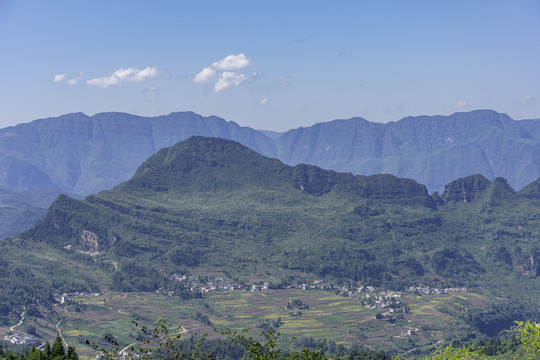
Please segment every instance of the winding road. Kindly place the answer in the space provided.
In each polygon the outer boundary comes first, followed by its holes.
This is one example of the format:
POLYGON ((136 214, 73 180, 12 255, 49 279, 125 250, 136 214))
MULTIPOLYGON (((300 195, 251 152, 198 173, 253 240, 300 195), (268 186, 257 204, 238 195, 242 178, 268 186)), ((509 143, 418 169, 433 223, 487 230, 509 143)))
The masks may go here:
POLYGON ((402 357, 415 350, 426 347, 428 348, 436 346, 434 347, 436 347, 442 343, 444 342, 442 340, 438 340, 436 344, 430 345, 426 345, 418 347, 411 349, 406 352, 401 354, 400 357, 402 357))
POLYGON ((25 316, 26 310, 23 310, 23 311, 20 316, 20 322, 15 325, 11 327, 10 326, 10 331, 12 331, 13 332, 16 327, 21 325, 23 323, 25 316))
MULTIPOLYGON (((61 339, 63 344, 66 349, 68 348, 68 345, 63 336, 59 326, 60 326, 60 323, 65 319, 61 319, 57 322, 56 327, 56 329, 61 339)), ((70 312, 66 309, 62 308, 57 305, 56 305, 58 308, 63 310, 67 312, 68 315, 67 318, 70 318, 71 316, 70 312)))

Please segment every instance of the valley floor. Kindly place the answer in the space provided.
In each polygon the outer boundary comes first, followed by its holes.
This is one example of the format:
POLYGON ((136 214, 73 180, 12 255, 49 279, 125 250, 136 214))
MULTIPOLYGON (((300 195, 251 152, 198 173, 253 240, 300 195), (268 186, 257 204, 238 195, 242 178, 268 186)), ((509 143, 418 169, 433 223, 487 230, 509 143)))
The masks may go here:
MULTIPOLYGON (((213 330, 226 328, 235 329, 249 328, 257 332, 270 328, 278 330, 285 338, 293 337, 323 339, 348 346, 355 344, 366 349, 387 351, 397 355, 423 353, 433 350, 435 346, 467 330, 467 325, 456 316, 463 308, 485 304, 487 299, 475 294, 466 292, 453 292, 442 294, 402 293, 399 297, 383 302, 388 296, 383 292, 375 292, 354 296, 338 295, 334 292, 317 289, 306 290, 293 288, 261 291, 237 291, 231 290, 212 293, 201 299, 183 300, 177 296, 170 296, 159 293, 131 293, 105 292, 93 294, 78 294, 49 310, 41 309, 43 318, 28 317, 13 332, 22 332, 33 327, 44 340, 52 341, 59 330, 67 344, 76 347, 82 356, 91 356, 94 351, 86 343, 87 339, 101 344, 104 335, 112 336, 122 344, 131 344, 138 333, 132 321, 151 328, 159 318, 165 319, 169 326, 180 325, 186 336, 207 332, 211 338, 217 336, 213 330)), ((9 334, 9 328, 2 328, 2 336, 9 334)))

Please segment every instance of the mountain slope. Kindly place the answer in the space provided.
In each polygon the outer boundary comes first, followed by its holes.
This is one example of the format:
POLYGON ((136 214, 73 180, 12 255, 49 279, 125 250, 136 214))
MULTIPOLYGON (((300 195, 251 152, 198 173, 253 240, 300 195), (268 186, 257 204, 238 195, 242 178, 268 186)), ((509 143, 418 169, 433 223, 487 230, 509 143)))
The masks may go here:
POLYGON ((29 228, 45 215, 47 208, 56 196, 56 192, 39 190, 35 191, 15 192, 0 187, 0 230, 1 238, 8 236, 13 236, 20 232, 29 228))
POLYGON ((288 164, 306 163, 330 169, 364 175, 386 173, 401 177, 412 178, 433 190, 442 191, 445 184, 457 178, 479 173, 491 179, 499 176, 506 178, 512 187, 520 189, 540 176, 540 120, 514 121, 506 115, 487 110, 480 110, 448 116, 425 116, 411 117, 385 124, 369 122, 361 118, 320 123, 306 128, 294 129, 282 134, 255 130, 213 116, 205 117, 189 112, 147 118, 121 113, 103 113, 89 117, 80 113, 40 120, 0 130, 0 185, 12 190, 49 189, 80 195, 85 195, 112 187, 129 178, 144 159, 161 149, 194 135, 217 137, 235 140, 266 156, 275 157, 288 164))
POLYGON ((252 129, 241 127, 234 123, 215 117, 203 117, 190 112, 184 112, 151 118, 147 118, 121 113, 103 113, 89 117, 81 113, 70 114, 55 118, 45 119, 0 130, 0 186, 4 186, 12 190, 50 189, 78 195, 84 195, 110 188, 129 178, 142 161, 163 147, 171 145, 192 135, 214 136, 237 140, 262 153, 274 156, 272 140, 252 129))
POLYGON ((396 289, 420 283, 435 286, 466 286, 490 296, 512 297, 519 304, 529 291, 540 291, 537 242, 540 220, 540 206, 535 200, 514 192, 503 179, 488 180, 479 174, 450 183, 436 204, 423 185, 389 175, 359 176, 326 170, 307 165, 287 166, 277 160, 264 157, 238 143, 222 139, 193 137, 169 148, 164 148, 141 165, 132 179, 111 190, 92 195, 81 201, 62 195, 57 198, 36 226, 2 245, 4 260, 14 269, 22 265, 52 291, 61 292, 81 288, 110 288, 123 291, 153 291, 164 283, 170 274, 183 268, 220 271, 232 277, 250 277, 264 272, 285 275, 298 273, 396 289))
MULTIPOLYGON (((468 294, 447 295, 456 303, 450 310, 435 294, 428 303, 424 296, 407 295, 415 299, 414 316, 425 316, 425 336, 439 335, 441 326, 431 322, 430 309, 446 316, 445 331, 457 331, 455 338, 473 340, 475 336, 493 336, 516 320, 540 318, 540 300, 531 295, 540 292, 540 252, 537 245, 540 234, 540 202, 535 195, 538 187, 535 183, 516 194, 502 177, 491 181, 479 174, 449 182, 441 196, 429 196, 425 187, 412 180, 389 175, 355 176, 307 165, 288 166, 275 159, 264 157, 237 142, 214 138, 192 137, 169 148, 162 149, 142 163, 131 179, 109 190, 77 200, 65 195, 58 196, 42 219, 31 229, 0 244, 0 323, 13 325, 19 320, 22 306, 26 306, 28 317, 44 316, 53 326, 63 314, 50 315, 45 311, 54 300, 53 294, 84 292, 91 307, 96 297, 87 293, 105 292, 98 302, 121 298, 121 317, 133 298, 144 299, 146 313, 130 314, 137 319, 163 316, 163 309, 152 301, 161 301, 175 291, 185 300, 201 297, 199 290, 189 291, 191 285, 174 280, 184 273, 200 278, 216 276, 238 284, 270 283, 272 287, 287 287, 291 282, 312 283, 316 280, 351 288, 370 285, 389 290, 402 290, 422 285, 437 289, 466 287, 468 294)), ((198 310, 218 321, 229 315, 225 308, 215 306, 217 299, 194 300, 205 310, 198 310)), ((229 299, 247 296, 259 299, 258 306, 268 305, 266 296, 236 291, 221 294, 229 299)), ((378 329, 375 311, 363 307, 355 299, 354 310, 374 311, 363 318, 378 329)), ((336 304, 342 303, 331 291, 320 295, 336 304)), ((288 289, 274 290, 276 298, 285 300, 288 289)), ((340 325, 344 319, 341 312, 330 317, 340 325)), ((365 341, 363 331, 347 341, 365 341)), ((407 318, 398 321, 403 326, 410 327, 407 318)))
POLYGON ((422 116, 405 118, 399 121, 385 124, 372 123, 360 118, 322 123, 306 128, 291 130, 277 139, 278 147, 278 157, 287 164, 307 163, 340 171, 349 171, 356 174, 369 174, 388 173, 401 177, 409 177, 425 185, 431 190, 441 191, 445 184, 457 178, 479 173, 489 178, 504 177, 514 187, 519 189, 540 176, 540 134, 536 129, 540 123, 536 120, 517 122, 506 115, 487 110, 481 110, 465 113, 457 113, 450 116, 422 116))
MULTIPOLYGON (((82 196, 110 188, 131 177, 142 161, 162 148, 194 135, 210 136, 236 140, 261 154, 277 158, 290 165, 306 163, 334 170, 366 175, 386 173, 414 179, 427 186, 428 190, 441 192, 446 184, 455 179, 478 173, 490 179, 503 176, 513 188, 520 189, 540 176, 540 120, 514 121, 506 115, 487 110, 443 116, 429 116, 411 117, 389 124, 372 123, 360 118, 333 121, 279 133, 252 130, 213 116, 205 117, 189 112, 172 114, 149 118, 120 113, 102 113, 90 117, 80 113, 66 115, 56 118, 44 119, 0 130, 0 186, 13 191, 42 190, 82 196)), ((25 227, 21 225, 13 225, 9 213, 0 216, 0 238, 13 235, 25 227)), ((26 211, 24 207, 8 210, 20 213, 26 211)))

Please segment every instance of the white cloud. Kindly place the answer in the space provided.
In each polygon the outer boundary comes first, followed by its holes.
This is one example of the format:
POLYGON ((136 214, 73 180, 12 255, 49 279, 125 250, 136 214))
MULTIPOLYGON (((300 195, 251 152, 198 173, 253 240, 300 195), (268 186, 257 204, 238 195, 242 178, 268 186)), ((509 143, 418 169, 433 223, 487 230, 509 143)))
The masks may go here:
POLYGON ((82 77, 83 73, 79 73, 79 75, 77 77, 69 79, 68 81, 68 85, 72 86, 76 85, 78 81, 82 79, 82 77))
POLYGON ((472 105, 472 102, 467 101, 463 100, 461 100, 457 102, 454 106, 454 108, 461 108, 467 106, 472 105))
POLYGON ((261 105, 266 105, 268 102, 268 98, 264 98, 260 100, 259 103, 261 105))
POLYGON ((230 55, 221 60, 215 62, 211 65, 212 69, 225 71, 229 70, 238 70, 254 65, 245 55, 244 53, 241 53, 237 55, 230 55))
POLYGON ((67 76, 67 73, 62 73, 64 74, 56 74, 54 77, 54 83, 59 83, 65 80, 67 76))
POLYGON ((158 76, 160 72, 157 68, 153 67, 148 67, 141 70, 137 68, 130 67, 126 69, 122 68, 119 69, 109 76, 105 77, 91 79, 86 81, 86 85, 100 87, 104 88, 115 85, 120 85, 127 82, 144 82, 153 79, 158 76))
POLYGON ((217 81, 214 86, 214 92, 219 92, 234 86, 238 86, 247 79, 247 75, 228 71, 224 71, 219 77, 217 81))
POLYGON ((210 67, 206 67, 198 73, 195 77, 193 81, 196 83, 205 83, 209 81, 215 77, 216 75, 216 71, 210 67))
MULTIPOLYGON (((237 55, 229 55, 222 59, 213 63, 209 66, 203 68, 200 72, 196 74, 192 81, 198 84, 213 83, 213 92, 219 92, 229 88, 234 87, 239 85, 248 79, 248 75, 236 71, 255 65, 243 52, 237 55)), ((253 72, 251 77, 259 77, 260 73, 253 72)))
POLYGON ((304 38, 299 38, 294 40, 289 43, 290 44, 294 44, 303 43, 309 40, 308 39, 307 37, 302 37, 304 38))
POLYGON ((137 82, 143 82, 154 78, 158 76, 159 72, 156 67, 148 67, 146 68, 135 72, 132 77, 128 79, 128 81, 137 82))

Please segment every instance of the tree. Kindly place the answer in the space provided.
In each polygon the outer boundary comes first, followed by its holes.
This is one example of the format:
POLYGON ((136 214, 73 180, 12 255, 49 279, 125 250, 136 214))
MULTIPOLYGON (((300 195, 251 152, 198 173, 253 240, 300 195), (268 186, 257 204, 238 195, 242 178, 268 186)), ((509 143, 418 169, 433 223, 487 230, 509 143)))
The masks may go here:
POLYGON ((278 340, 280 336, 280 332, 275 332, 271 329, 265 331, 260 335, 266 340, 262 343, 254 339, 250 336, 246 336, 247 329, 238 332, 225 329, 220 333, 225 336, 233 343, 239 345, 245 349, 245 356, 241 359, 264 360, 275 360, 279 359, 292 360, 324 360, 328 359, 324 354, 323 348, 311 349, 305 348, 299 351, 291 350, 291 346, 294 340, 294 337, 289 343, 286 353, 282 355, 282 351, 278 346, 278 340))
POLYGON ((49 342, 47 341, 45 345, 44 351, 44 355, 45 359, 51 359, 51 347, 49 342))
POLYGON ((463 347, 455 348, 451 345, 449 345, 445 347, 439 347, 431 354, 423 358, 422 360, 460 360, 465 359, 470 360, 487 358, 480 350, 474 350, 470 347, 463 347))
POLYGON ((68 346, 67 353, 67 357, 66 355, 67 360, 78 360, 78 356, 74 347, 70 346, 68 346))
POLYGON ((526 359, 536 359, 540 358, 540 324, 528 322, 522 322, 516 321, 516 325, 507 331, 516 334, 519 338, 526 352, 526 359))
POLYGON ((52 347, 51 354, 52 359, 57 360, 64 359, 66 355, 64 347, 60 335, 58 335, 52 347))
POLYGON ((104 358, 109 360, 125 358, 131 359, 140 358, 143 360, 148 360, 157 358, 166 360, 171 359, 210 359, 211 356, 200 351, 200 346, 206 337, 206 333, 197 339, 194 348, 186 353, 180 341, 182 337, 181 334, 184 330, 181 326, 175 327, 171 333, 164 320, 160 319, 156 322, 153 330, 149 330, 133 321, 134 326, 137 328, 141 335, 137 338, 137 342, 127 346, 122 346, 110 336, 104 337, 113 346, 112 349, 106 349, 87 339, 86 343, 102 354, 104 358))

